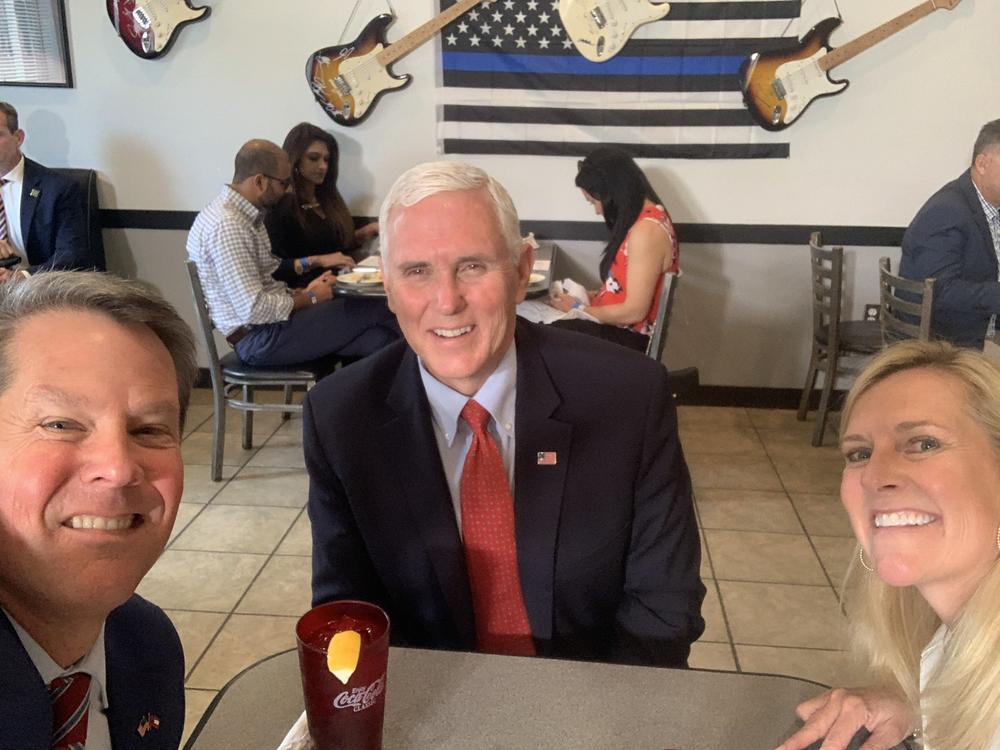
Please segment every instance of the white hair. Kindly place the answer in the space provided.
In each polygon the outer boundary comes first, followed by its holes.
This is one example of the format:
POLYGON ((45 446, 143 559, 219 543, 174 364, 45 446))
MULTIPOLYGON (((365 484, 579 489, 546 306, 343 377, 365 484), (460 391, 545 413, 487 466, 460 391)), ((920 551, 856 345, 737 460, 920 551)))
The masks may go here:
POLYGON ((438 193, 453 191, 484 191, 494 208, 497 221, 504 244, 508 248, 515 263, 519 260, 523 246, 517 212, 510 195, 500 183, 480 168, 462 162, 450 161, 435 161, 416 165, 399 177, 390 189, 382 204, 379 217, 380 235, 380 247, 383 263, 387 264, 393 241, 394 228, 389 216, 394 208, 409 207, 438 193))

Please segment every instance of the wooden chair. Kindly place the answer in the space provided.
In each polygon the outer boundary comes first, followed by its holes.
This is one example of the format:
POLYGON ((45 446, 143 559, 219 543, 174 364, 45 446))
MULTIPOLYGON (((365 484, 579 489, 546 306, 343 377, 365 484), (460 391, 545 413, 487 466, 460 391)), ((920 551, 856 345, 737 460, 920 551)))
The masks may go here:
POLYGON ((317 370, 307 366, 295 368, 252 367, 243 363, 234 351, 220 358, 213 333, 214 328, 207 306, 195 263, 189 259, 186 264, 200 330, 211 362, 209 368, 213 394, 213 445, 211 475, 214 482, 222 479, 223 454, 225 439, 225 411, 227 406, 242 412, 242 446, 246 449, 252 448, 253 428, 253 411, 282 412, 286 420, 292 412, 301 413, 303 405, 290 403, 294 387, 310 388, 318 378, 317 370), (284 403, 263 403, 254 401, 254 388, 263 386, 284 388, 284 403))
POLYGON ((931 332, 934 277, 920 281, 902 278, 891 273, 890 259, 886 256, 879 259, 880 313, 879 318, 883 346, 888 346, 897 341, 908 339, 930 340, 931 332))
POLYGON ((815 387, 817 376, 822 371, 824 379, 812 442, 812 446, 820 446, 823 440, 832 390, 837 377, 841 372, 840 357, 871 354, 880 350, 882 342, 879 323, 874 321, 841 321, 843 286, 843 247, 823 248, 819 232, 811 234, 809 245, 811 265, 811 296, 813 315, 813 330, 810 362, 796 418, 801 421, 806 418, 811 394, 815 387))

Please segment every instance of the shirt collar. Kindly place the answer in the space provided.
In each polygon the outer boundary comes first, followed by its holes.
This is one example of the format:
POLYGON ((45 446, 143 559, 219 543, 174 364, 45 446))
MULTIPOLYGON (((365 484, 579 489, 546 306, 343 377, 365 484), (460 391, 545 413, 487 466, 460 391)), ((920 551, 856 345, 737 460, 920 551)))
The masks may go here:
MULTIPOLYGON (((492 374, 472 397, 491 414, 499 433, 512 438, 514 433, 516 406, 516 346, 512 344, 492 374)), ((429 401, 434 422, 443 435, 449 448, 453 443, 459 428, 460 413, 471 397, 460 393, 443 384, 427 371, 422 361, 418 359, 420 376, 429 401)))
POLYGON ((985 213, 988 219, 996 220, 1000 215, 1000 207, 993 206, 990 202, 985 199, 975 182, 973 180, 973 185, 985 213))
POLYGON ((261 223, 263 219, 263 212, 232 187, 228 184, 223 187, 222 194, 223 200, 244 215, 252 222, 256 225, 261 223))
POLYGON ((106 710, 108 703, 105 687, 106 681, 106 660, 104 627, 103 623, 95 643, 85 656, 76 663, 65 669, 58 665, 51 657, 16 620, 0 606, 0 610, 7 617, 32 662, 39 673, 43 682, 48 686, 55 678, 81 672, 89 674, 92 679, 92 685, 96 683, 101 706, 106 710))
POLYGON ((3 179, 11 183, 15 182, 19 183, 23 183, 24 167, 25 162, 23 154, 17 164, 7 174, 0 176, 3 179))

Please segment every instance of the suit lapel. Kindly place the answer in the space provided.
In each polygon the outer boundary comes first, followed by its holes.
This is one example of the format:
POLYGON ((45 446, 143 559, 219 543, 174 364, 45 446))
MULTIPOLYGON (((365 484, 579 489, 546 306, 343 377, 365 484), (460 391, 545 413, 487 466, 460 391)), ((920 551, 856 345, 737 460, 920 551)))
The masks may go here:
POLYGON ((965 175, 961 183, 963 193, 969 205, 975 224, 981 235, 984 249, 987 253, 993 268, 994 276, 1000 271, 992 237, 986 217, 975 186, 972 181, 970 169, 965 175))
POLYGON ((378 467, 381 474, 391 477, 394 488, 391 497, 405 499, 413 526, 404 531, 420 535, 459 636, 472 647, 475 643, 474 617, 464 553, 449 489, 434 435, 431 412, 420 378, 416 355, 408 349, 397 372, 386 402, 395 415, 375 429, 379 461, 389 460, 392 465, 378 467))
MULTIPOLYGON (((35 162, 25 158, 24 174, 21 197, 20 218, 20 224, 22 239, 26 252, 30 242, 32 222, 40 197, 40 192, 32 197, 32 190, 40 191, 41 176, 35 162)), ((33 262, 30 257, 28 262, 33 262)))
POLYGON ((9 741, 11 747, 49 747, 51 740, 53 716, 46 687, 6 616, 0 614, 0 689, 0 746, 5 747, 9 741))
POLYGON ((572 438, 572 426, 554 417, 561 400, 532 330, 519 319, 516 335, 517 367, 515 478, 514 483, 517 549, 520 575, 527 612, 534 637, 543 641, 551 640, 553 627, 553 597, 556 541, 572 438))

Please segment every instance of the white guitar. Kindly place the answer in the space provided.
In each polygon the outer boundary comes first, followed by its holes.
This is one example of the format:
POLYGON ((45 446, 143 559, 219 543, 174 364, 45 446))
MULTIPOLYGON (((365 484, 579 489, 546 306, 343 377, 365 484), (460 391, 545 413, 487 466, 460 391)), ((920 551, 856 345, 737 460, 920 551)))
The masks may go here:
POLYGON ((795 121, 815 99, 840 93, 849 85, 846 80, 834 81, 827 72, 939 9, 952 10, 961 0, 925 0, 913 8, 838 48, 830 49, 829 36, 840 24, 840 19, 832 18, 819 22, 795 47, 753 54, 745 60, 741 68, 742 85, 744 100, 753 119, 763 128, 774 131, 783 129, 795 121))
POLYGON ((619 52, 639 26, 664 18, 671 8, 668 2, 652 2, 648 0, 559 0, 559 14, 568 35, 582 56, 593 62, 603 62, 611 58, 619 52))

